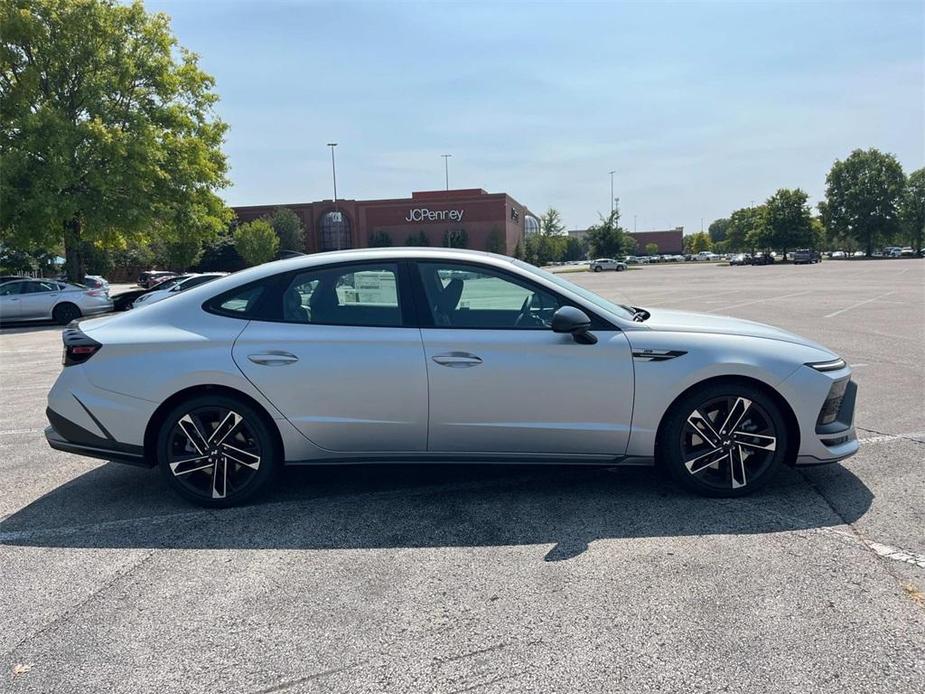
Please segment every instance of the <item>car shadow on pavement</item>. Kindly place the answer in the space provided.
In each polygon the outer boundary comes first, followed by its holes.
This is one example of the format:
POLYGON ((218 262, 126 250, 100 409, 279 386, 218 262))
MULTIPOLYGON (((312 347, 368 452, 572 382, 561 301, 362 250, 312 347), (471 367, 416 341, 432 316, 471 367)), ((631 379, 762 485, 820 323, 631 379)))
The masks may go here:
POLYGON ((48 321, 36 321, 34 322, 0 322, 0 336, 8 335, 43 332, 55 331, 60 332, 64 330, 64 326, 56 322, 48 321))
POLYGON ((433 465, 378 465, 290 468, 284 471, 275 490, 249 506, 220 510, 199 509, 173 496, 157 472, 110 463, 94 469, 44 495, 0 522, 0 544, 27 546, 85 548, 264 549, 354 549, 526 545, 552 545, 544 557, 548 562, 579 556, 596 539, 755 534, 831 527, 854 521, 868 510, 874 495, 844 466, 829 466, 825 480, 815 484, 812 471, 783 470, 767 489, 742 499, 708 499, 680 492, 653 469, 541 466, 433 465))

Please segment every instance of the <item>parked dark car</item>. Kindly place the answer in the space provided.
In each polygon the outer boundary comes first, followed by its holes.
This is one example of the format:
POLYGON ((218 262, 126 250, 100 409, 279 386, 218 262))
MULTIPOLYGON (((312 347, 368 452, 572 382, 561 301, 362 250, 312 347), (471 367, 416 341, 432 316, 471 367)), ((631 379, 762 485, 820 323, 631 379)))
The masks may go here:
POLYGON ((821 261, 821 257, 818 251, 810 249, 799 249, 792 252, 791 256, 793 264, 813 264, 821 261))
POLYGON ((135 300, 141 296, 157 290, 165 288, 164 285, 169 282, 174 282, 187 276, 185 275, 175 275, 170 273, 166 276, 152 279, 154 283, 148 288, 132 289, 124 291, 112 297, 114 311, 126 311, 130 309, 135 300))
POLYGON ((774 263, 775 259, 770 253, 759 253, 752 256, 751 261, 751 265, 770 265, 774 263))
POLYGON ((168 278, 175 277, 177 273, 166 271, 145 271, 141 273, 137 282, 138 286, 147 289, 152 287, 156 284, 168 278))

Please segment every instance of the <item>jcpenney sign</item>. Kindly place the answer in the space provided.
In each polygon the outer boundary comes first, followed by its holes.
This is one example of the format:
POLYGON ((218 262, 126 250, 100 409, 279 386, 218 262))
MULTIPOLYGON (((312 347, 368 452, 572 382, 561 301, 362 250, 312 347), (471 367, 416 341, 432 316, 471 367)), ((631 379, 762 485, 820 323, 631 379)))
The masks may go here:
POLYGON ((464 210, 432 210, 425 208, 412 208, 405 220, 409 222, 436 221, 448 221, 461 222, 463 218, 464 210))

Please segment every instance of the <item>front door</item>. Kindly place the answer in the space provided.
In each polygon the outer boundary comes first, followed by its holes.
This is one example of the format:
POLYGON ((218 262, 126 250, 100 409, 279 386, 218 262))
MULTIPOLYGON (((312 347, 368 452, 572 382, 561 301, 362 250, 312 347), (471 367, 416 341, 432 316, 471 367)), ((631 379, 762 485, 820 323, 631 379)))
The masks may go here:
POLYGON ((244 374, 311 442, 325 450, 341 452, 369 452, 422 451, 426 449, 427 413, 427 381, 420 331, 406 320, 398 280, 398 264, 391 263, 349 265, 295 273, 281 290, 277 320, 252 320, 237 339, 233 349, 234 360, 244 374))
POLYGON ((518 276, 483 266, 421 261, 417 263, 421 280, 426 323, 433 325, 422 329, 429 384, 430 418, 428 450, 435 452, 591 454, 616 456, 625 453, 630 429, 633 400, 633 365, 630 346, 621 330, 594 330, 599 339, 595 345, 577 344, 571 335, 553 333, 549 326, 553 313, 565 301, 557 295, 518 276))

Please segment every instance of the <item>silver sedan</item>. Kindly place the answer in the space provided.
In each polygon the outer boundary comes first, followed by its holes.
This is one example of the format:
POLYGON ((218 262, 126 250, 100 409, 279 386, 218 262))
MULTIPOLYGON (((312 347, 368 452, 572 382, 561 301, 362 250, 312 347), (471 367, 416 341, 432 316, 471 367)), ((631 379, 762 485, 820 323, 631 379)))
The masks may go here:
POLYGON ((709 496, 738 496, 762 487, 781 466, 835 462, 858 451, 853 419, 856 390, 848 365, 825 347, 774 327, 727 317, 615 304, 556 275, 504 256, 451 249, 395 248, 333 252, 276 261, 218 279, 141 310, 88 321, 64 332, 65 366, 49 395, 47 440, 55 449, 159 468, 171 487, 187 498, 203 505, 224 506, 244 501, 267 487, 280 465, 426 461, 626 465, 653 464, 657 458, 682 486, 709 496))
POLYGON ((83 316, 91 316, 111 311, 113 306, 108 294, 108 288, 99 288, 95 289, 50 279, 23 279, 10 281, 0 284, 0 320, 11 321, 54 320, 63 325, 83 316))

